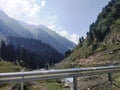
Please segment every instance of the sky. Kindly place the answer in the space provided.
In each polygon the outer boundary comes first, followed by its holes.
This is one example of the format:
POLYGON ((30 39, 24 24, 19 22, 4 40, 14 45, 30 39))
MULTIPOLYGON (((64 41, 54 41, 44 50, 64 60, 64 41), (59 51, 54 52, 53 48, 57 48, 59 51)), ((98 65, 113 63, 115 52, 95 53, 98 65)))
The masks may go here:
POLYGON ((15 19, 23 21, 27 23, 34 24, 38 25, 39 24, 45 25, 46 26, 52 30, 63 36, 77 44, 79 39, 79 37, 86 36, 86 34, 89 30, 89 26, 97 19, 97 15, 101 12, 103 7, 105 7, 110 0, 0 0, 0 9, 4 11, 7 15, 15 19))

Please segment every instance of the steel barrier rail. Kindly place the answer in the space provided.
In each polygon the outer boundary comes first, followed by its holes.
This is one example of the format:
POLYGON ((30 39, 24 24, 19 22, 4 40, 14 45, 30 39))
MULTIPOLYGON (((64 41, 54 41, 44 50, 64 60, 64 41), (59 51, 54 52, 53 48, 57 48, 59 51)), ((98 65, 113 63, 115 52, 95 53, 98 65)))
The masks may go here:
POLYGON ((75 87, 74 86, 74 90, 77 90, 76 83, 77 82, 76 77, 87 76, 95 75, 104 74, 108 74, 109 78, 111 74, 111 73, 120 72, 120 66, 105 66, 101 67, 97 67, 83 68, 65 69, 50 70, 40 71, 34 71, 24 72, 20 72, 4 73, 0 73, 0 83, 4 83, 19 82, 25 82, 29 81, 42 80, 52 79, 65 78, 73 77, 74 80, 73 83, 75 87))

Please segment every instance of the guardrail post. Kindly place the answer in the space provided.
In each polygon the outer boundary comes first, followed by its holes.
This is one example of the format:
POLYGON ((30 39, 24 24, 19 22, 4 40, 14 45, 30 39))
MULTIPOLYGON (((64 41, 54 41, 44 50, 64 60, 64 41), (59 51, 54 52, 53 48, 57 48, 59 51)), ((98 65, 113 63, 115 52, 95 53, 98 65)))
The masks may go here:
POLYGON ((112 82, 112 74, 110 73, 108 73, 108 79, 111 84, 112 82))
POLYGON ((78 90, 77 87, 77 77, 73 77, 73 90, 78 90))
POLYGON ((110 87, 109 86, 110 90, 112 90, 112 73, 108 73, 108 78, 110 85, 109 83, 110 87))
MULTIPOLYGON (((21 82, 21 90, 24 90, 24 82, 21 82)), ((23 72, 24 72, 24 68, 20 71, 23 72)), ((24 79, 24 75, 23 74, 22 79, 24 79)))

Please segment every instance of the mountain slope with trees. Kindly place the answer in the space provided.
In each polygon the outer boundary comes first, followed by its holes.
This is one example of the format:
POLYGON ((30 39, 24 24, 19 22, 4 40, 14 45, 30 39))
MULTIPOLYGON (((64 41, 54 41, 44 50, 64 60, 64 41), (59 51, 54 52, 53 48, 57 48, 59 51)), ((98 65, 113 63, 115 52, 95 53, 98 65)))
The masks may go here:
POLYGON ((64 54, 66 50, 71 49, 76 45, 74 43, 59 35, 55 32, 42 25, 31 25, 11 18, 1 10, 0 11, 0 54, 1 52, 0 57, 1 57, 5 60, 11 62, 19 63, 23 66, 30 68, 43 68, 48 62, 50 65, 54 65, 54 64, 59 62, 64 58, 64 54))
POLYGON ((88 31, 85 40, 83 37, 79 39, 79 43, 74 50, 71 51, 72 54, 71 54, 61 63, 63 67, 65 64, 65 67, 77 67, 86 66, 84 67, 91 66, 96 66, 107 65, 114 64, 112 65, 120 64, 120 0, 111 0, 108 4, 108 5, 104 7, 102 11, 98 16, 96 21, 90 25, 89 33, 88 31))
MULTIPOLYGON (((120 0, 111 0, 108 4, 108 5, 104 7, 102 11, 98 16, 96 21, 90 25, 89 33, 88 31, 85 40, 82 36, 79 40, 79 44, 71 51, 66 52, 67 58, 62 61, 61 63, 56 65, 56 68, 73 68, 90 67, 109 66, 116 65, 120 65, 120 0)), ((79 89, 82 90, 89 90, 87 89, 94 90, 110 90, 108 89, 115 90, 120 90, 120 73, 112 73, 112 82, 111 84, 108 80, 108 76, 103 74, 96 75, 83 77, 77 77, 77 84, 79 89)))
POLYGON ((8 44, 7 44, 3 41, 1 42, 0 53, 0 57, 6 61, 11 62, 13 62, 21 65, 22 66, 29 68, 35 69, 38 68, 44 68, 48 62, 50 65, 54 65, 56 63, 60 62, 64 57, 64 55, 63 55, 50 46, 50 45, 43 43, 39 40, 30 39, 14 37, 11 37, 11 42, 8 44), (13 46, 18 46, 16 47, 13 46), (18 45, 15 45, 16 44, 18 45), (20 45, 22 46, 19 46, 20 45))
POLYGON ((12 18, 11 18, 7 15, 1 10, 0 11, 0 34, 1 34, 6 38, 8 38, 12 36, 13 37, 17 37, 30 38, 40 40, 45 43, 50 45, 50 46, 54 48, 61 53, 64 54, 66 50, 71 49, 75 46, 75 44, 67 39, 61 36, 55 32, 46 27, 42 25, 33 25, 25 23, 21 21, 16 20, 12 18))
POLYGON ((50 45, 60 52, 62 53, 66 53, 64 52, 67 51, 69 49, 74 49, 72 48, 76 45, 74 43, 70 41, 63 37, 62 37, 54 31, 52 30, 51 30, 45 26, 43 25, 34 25, 30 24, 32 25, 28 24, 24 23, 24 22, 19 21, 20 24, 30 32, 34 35, 35 39, 38 39, 45 43, 49 44, 50 45))

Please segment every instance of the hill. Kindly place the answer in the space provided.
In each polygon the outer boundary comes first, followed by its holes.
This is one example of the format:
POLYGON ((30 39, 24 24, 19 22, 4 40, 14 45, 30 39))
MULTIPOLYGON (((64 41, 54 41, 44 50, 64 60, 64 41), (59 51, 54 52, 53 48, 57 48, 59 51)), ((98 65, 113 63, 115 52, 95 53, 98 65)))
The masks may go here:
MULTIPOLYGON (((59 68, 64 68, 89 67, 99 66, 120 65, 120 0, 111 0, 108 4, 108 5, 104 7, 102 11, 98 16, 96 21, 90 25, 89 33, 88 31, 85 40, 83 37, 79 39, 79 44, 73 49, 75 50, 70 51, 67 56, 60 64, 56 65, 58 69, 59 68)), ((78 86, 80 90, 88 90, 86 89, 95 90, 110 90, 108 89, 115 90, 119 90, 120 82, 120 74, 118 73, 114 73, 116 74, 112 74, 112 78, 113 82, 110 88, 110 82, 109 84, 107 75, 99 75, 83 77, 78 77, 78 86)))
POLYGON ((50 30, 50 29, 43 25, 39 25, 27 24, 23 22, 19 21, 20 24, 30 32, 33 34, 35 39, 38 39, 45 43, 46 43, 53 47, 58 51, 63 54, 69 49, 73 49, 75 45, 74 43, 63 37, 58 34, 54 31, 50 30))
POLYGON ((48 64, 52 66, 53 65, 56 63, 60 62, 64 57, 64 55, 63 55, 49 45, 44 43, 39 40, 32 39, 22 38, 14 37, 12 37, 8 39, 11 39, 9 43, 9 44, 4 42, 4 41, 1 42, 0 53, 0 57, 6 61, 17 63, 24 67, 33 69, 40 68, 45 68, 46 64, 48 64), (20 44, 21 46, 18 45, 20 44), (15 46, 17 47, 14 47, 15 46))
POLYGON ((12 18, 11 18, 1 10, 0 9, 0 53, 1 53, 0 55, 4 60, 9 61, 15 62, 19 61, 21 64, 20 59, 23 59, 21 60, 27 68, 43 68, 48 62, 51 66, 52 65, 59 62, 64 58, 64 54, 66 50, 71 49, 76 45, 74 43, 59 35, 57 33, 42 25, 33 25, 29 24, 16 20, 12 18), (1 45, 1 42, 5 41, 5 47, 1 45), (20 53, 22 55, 16 55, 20 53), (4 49, 3 52, 1 50, 4 49), (20 49, 19 51, 16 49, 20 49), (5 48, 2 48, 3 47, 5 48))
POLYGON ((74 49, 75 50, 72 50, 70 55, 64 60, 63 61, 60 65, 60 66, 71 67, 79 67, 84 66, 86 67, 91 66, 95 66, 108 65, 112 64, 117 65, 115 64, 120 64, 120 0, 111 0, 108 4, 108 5, 104 7, 102 11, 98 16, 96 21, 90 25, 90 27, 89 32, 87 32, 85 40, 82 36, 82 38, 80 38, 79 43, 74 49))
POLYGON ((55 32, 46 27, 42 25, 34 25, 28 24, 20 21, 14 20, 16 19, 11 18, 7 15, 1 10, 0 11, 0 36, 1 38, 5 37, 3 38, 8 38, 12 36, 13 37, 19 37, 28 38, 40 40, 45 43, 50 45, 50 46, 54 48, 61 53, 64 54, 66 50, 71 49, 76 45, 72 42, 61 36, 55 32))

